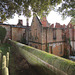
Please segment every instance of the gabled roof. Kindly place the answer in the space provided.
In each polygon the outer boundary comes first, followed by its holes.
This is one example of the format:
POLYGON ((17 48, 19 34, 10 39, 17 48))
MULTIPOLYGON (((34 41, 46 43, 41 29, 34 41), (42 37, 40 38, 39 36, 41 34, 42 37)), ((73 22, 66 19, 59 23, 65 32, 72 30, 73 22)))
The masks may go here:
MULTIPOLYGON (((34 16, 38 21, 40 24, 41 25, 43 26, 41 27, 49 27, 50 25, 47 20, 46 17, 44 17, 41 19, 38 18, 38 16, 34 16)), ((31 25, 32 25, 32 24, 31 23, 31 25)))
POLYGON ((43 27, 49 27, 50 25, 47 20, 46 17, 44 17, 40 20, 41 22, 43 27))
POLYGON ((40 20, 39 20, 38 16, 34 16, 32 20, 31 27, 33 25, 34 19, 35 18, 40 24, 41 26, 42 24, 40 20))
POLYGON ((36 17, 41 25, 42 25, 42 24, 39 18, 36 16, 36 17))

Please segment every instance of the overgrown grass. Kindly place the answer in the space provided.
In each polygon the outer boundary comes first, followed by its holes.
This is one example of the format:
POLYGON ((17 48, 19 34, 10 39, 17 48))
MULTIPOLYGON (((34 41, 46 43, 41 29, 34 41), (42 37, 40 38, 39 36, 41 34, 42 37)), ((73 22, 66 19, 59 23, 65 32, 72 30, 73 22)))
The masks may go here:
POLYGON ((9 51, 9 47, 11 47, 11 45, 7 43, 3 43, 5 44, 0 44, 0 51, 2 51, 2 54, 5 55, 7 55, 5 54, 9 51))

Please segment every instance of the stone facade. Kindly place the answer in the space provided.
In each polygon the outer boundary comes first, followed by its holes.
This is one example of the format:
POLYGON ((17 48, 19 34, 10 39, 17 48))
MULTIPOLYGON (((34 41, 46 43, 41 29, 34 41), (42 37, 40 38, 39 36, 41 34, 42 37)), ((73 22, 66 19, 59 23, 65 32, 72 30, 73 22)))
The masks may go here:
POLYGON ((29 45, 42 50, 45 51, 46 51, 53 54, 60 56, 63 56, 64 54, 64 39, 62 38, 63 28, 60 28, 58 23, 56 26, 58 27, 54 28, 53 26, 55 25, 51 25, 47 22, 46 18, 41 19, 43 20, 38 20, 40 19, 36 16, 34 18, 33 16, 32 25, 31 23, 31 28, 29 30, 29 40, 28 38, 29 42, 29 45))
POLYGON ((44 50, 47 51, 47 48, 48 48, 48 52, 59 56, 63 56, 64 53, 64 41, 62 37, 62 29, 60 28, 59 30, 58 28, 50 28, 49 26, 48 28, 43 28, 43 35, 42 36, 44 37, 42 39, 43 41, 42 41, 43 45, 42 45, 43 47, 42 47, 42 50, 44 50), (58 37, 58 36, 60 36, 58 37), (49 47, 49 48, 48 47, 49 47))
POLYGON ((10 39, 17 41, 21 41, 21 37, 22 39, 24 32, 25 34, 25 28, 27 27, 23 26, 19 26, 15 25, 4 24, 0 23, 0 26, 5 27, 6 31, 7 31, 6 36, 4 41, 9 38, 10 39))
POLYGON ((68 50, 70 54, 74 51, 74 44, 75 46, 74 41, 74 34, 75 36, 74 30, 71 24, 67 25, 68 26, 64 25, 61 25, 58 23, 57 22, 54 28, 54 24, 50 25, 47 20, 46 17, 44 17, 40 20, 37 16, 34 16, 32 22, 31 27, 29 29, 29 33, 28 31, 29 36, 28 41, 28 45, 29 45, 42 50, 56 55, 61 56, 68 54, 67 53, 68 50), (71 45, 69 42, 71 39, 71 45))
MULTIPOLYGON (((66 39, 69 39, 70 51, 71 54, 75 55, 75 25, 69 24, 68 23, 66 30, 65 29, 66 39)), ((67 44, 68 46, 68 41, 67 44)))
POLYGON ((39 17, 34 17, 32 21, 32 23, 29 33, 29 45, 30 45, 39 49, 42 49, 42 44, 41 46, 42 42, 42 35, 41 37, 42 33, 42 25, 38 18, 39 17), (38 19, 38 20, 37 21, 37 19, 38 19))
POLYGON ((50 25, 47 20, 46 17, 44 17, 40 20, 37 16, 34 16, 32 22, 31 26, 28 25, 28 21, 27 24, 27 26, 22 26, 22 19, 17 25, 1 24, 0 22, 0 26, 5 27, 7 31, 7 33, 5 39, 5 40, 9 38, 16 41, 21 41, 21 39, 23 36, 25 40, 25 44, 28 45, 29 45, 38 49, 41 49, 42 50, 50 53, 53 54, 60 56, 63 56, 64 54, 66 55, 68 49, 71 55, 73 51, 74 53, 75 51, 75 44, 74 40, 75 42, 75 36, 74 38, 75 33, 74 24, 73 26, 70 24, 66 25, 68 26, 64 25, 60 25, 59 23, 56 23, 55 27, 54 24, 50 25), (20 24, 21 22, 21 26, 20 24))
POLYGON ((0 26, 4 27, 6 30, 7 31, 6 36, 4 40, 4 41, 9 38, 11 38, 11 29, 10 25, 2 24, 0 24, 0 26))
POLYGON ((19 41, 20 41, 23 36, 23 35, 25 32, 25 28, 21 28, 20 26, 20 28, 14 27, 12 27, 12 40, 19 41))

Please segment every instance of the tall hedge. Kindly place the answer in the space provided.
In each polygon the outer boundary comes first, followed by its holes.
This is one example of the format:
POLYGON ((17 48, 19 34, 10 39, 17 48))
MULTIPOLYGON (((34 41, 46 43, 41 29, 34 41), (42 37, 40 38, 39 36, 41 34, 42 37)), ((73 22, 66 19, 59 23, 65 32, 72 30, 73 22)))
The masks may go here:
POLYGON ((1 26, 0 27, 0 37, 1 43, 2 43, 6 35, 6 29, 1 26))

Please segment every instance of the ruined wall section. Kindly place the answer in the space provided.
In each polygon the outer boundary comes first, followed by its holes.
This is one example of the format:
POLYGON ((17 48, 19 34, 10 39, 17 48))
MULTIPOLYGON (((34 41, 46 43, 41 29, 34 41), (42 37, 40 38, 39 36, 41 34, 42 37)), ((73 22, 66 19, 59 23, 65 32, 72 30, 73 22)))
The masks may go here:
POLYGON ((19 41, 22 39, 24 32, 25 34, 25 29, 22 28, 12 27, 12 40, 19 41))
POLYGON ((7 31, 6 36, 4 41, 7 39, 11 39, 17 41, 21 41, 21 37, 22 39, 24 32, 25 34, 25 26, 19 26, 6 24, 0 24, 0 26, 4 27, 6 30, 7 31))
POLYGON ((11 30, 10 25, 5 25, 7 24, 2 25, 2 23, 0 26, 4 27, 6 30, 7 31, 4 41, 9 38, 11 38, 11 30))
POLYGON ((50 28, 43 27, 43 36, 42 40, 43 38, 42 47, 43 49, 41 50, 46 51, 47 49, 46 47, 48 47, 48 50, 49 53, 54 54, 59 56, 63 56, 64 52, 64 39, 62 37, 62 31, 63 33, 62 28, 52 28, 48 27, 50 28))
POLYGON ((30 31, 29 44, 29 45, 37 48, 42 49, 41 47, 42 41, 42 26, 38 18, 39 17, 34 16, 36 17, 33 17, 33 19, 30 31))

